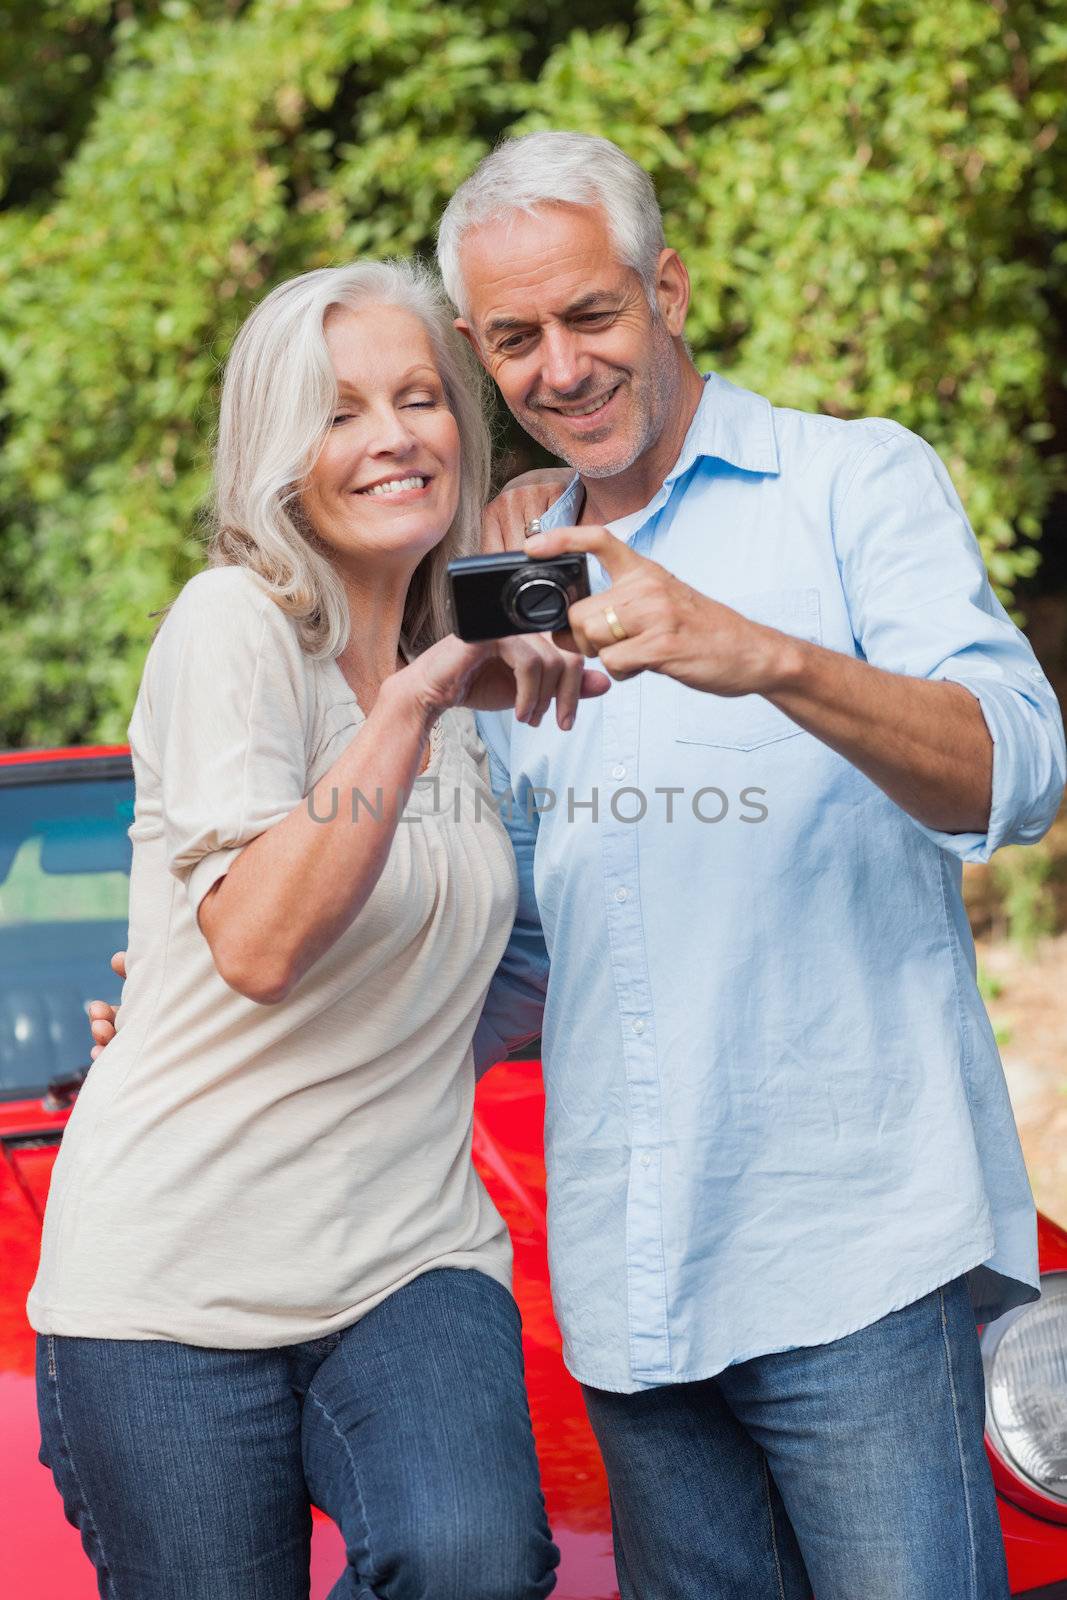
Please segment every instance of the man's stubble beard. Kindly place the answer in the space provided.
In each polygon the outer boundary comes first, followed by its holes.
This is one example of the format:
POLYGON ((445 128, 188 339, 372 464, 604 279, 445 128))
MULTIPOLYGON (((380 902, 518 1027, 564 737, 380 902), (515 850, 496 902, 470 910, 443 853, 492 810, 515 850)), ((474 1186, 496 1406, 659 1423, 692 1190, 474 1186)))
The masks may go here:
POLYGON ((578 471, 583 478, 601 480, 621 476, 658 442, 668 424, 681 391, 681 376, 673 342, 657 315, 654 319, 656 330, 656 356, 650 368, 648 390, 648 403, 636 438, 625 455, 600 465, 587 466, 569 456, 549 430, 535 430, 526 419, 518 419, 525 430, 543 446, 578 471))

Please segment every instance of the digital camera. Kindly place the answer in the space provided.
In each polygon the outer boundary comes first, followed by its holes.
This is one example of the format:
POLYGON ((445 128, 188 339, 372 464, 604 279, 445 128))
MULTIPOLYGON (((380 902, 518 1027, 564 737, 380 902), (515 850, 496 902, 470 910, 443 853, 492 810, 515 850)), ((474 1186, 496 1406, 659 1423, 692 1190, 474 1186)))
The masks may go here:
POLYGON ((587 557, 583 554, 569 554, 542 560, 514 551, 455 559, 448 563, 453 623, 456 634, 466 642, 490 640, 515 634, 552 631, 566 626, 568 606, 590 594, 587 557))

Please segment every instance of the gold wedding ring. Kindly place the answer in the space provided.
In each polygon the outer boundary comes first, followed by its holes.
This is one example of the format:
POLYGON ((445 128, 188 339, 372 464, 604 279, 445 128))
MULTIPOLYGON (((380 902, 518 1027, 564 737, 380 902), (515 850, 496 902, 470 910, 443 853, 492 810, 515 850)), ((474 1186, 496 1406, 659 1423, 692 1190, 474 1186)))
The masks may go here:
POLYGON ((613 607, 609 606, 603 608, 603 615, 614 638, 619 641, 626 640, 629 636, 619 619, 613 607))

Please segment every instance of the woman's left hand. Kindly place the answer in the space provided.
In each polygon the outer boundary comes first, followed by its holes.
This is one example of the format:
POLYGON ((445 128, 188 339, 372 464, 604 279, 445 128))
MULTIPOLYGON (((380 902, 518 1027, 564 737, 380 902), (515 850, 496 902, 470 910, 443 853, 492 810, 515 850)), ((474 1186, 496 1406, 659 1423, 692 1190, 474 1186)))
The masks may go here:
POLYGON ((600 696, 611 686, 611 679, 606 673, 585 667, 583 657, 556 645, 549 633, 511 635, 496 642, 499 658, 511 669, 515 679, 514 713, 517 720, 537 727, 555 698, 557 725, 565 732, 573 725, 579 700, 600 696))

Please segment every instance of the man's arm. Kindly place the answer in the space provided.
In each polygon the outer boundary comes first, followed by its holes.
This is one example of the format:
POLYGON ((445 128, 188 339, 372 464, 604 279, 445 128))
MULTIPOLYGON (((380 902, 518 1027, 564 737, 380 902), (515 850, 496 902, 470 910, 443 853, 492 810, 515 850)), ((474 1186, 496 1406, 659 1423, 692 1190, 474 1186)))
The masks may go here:
POLYGON ((768 657, 762 693, 802 727, 850 761, 912 817, 929 828, 950 833, 986 833, 991 815, 994 745, 977 698, 959 683, 935 682, 894 673, 813 644, 781 634, 767 641, 768 657))
POLYGON ((568 630, 555 636, 563 646, 594 655, 614 678, 656 669, 700 690, 727 696, 761 694, 867 774, 936 842, 965 860, 985 861, 1003 843, 1034 843, 1048 828, 1061 801, 1066 763, 1062 720, 1056 699, 1028 644, 991 591, 976 541, 943 465, 929 446, 903 428, 881 423, 844 477, 831 508, 835 546, 859 656, 829 650, 756 623, 685 584, 599 527, 559 528, 527 542, 531 554, 550 557, 566 550, 586 550, 598 557, 613 586, 570 607, 568 630))
POLYGON ((931 446, 898 424, 871 424, 871 440, 836 488, 831 507, 834 541, 853 628, 865 662, 831 655, 830 663, 793 652, 794 677, 773 700, 805 728, 814 715, 820 737, 871 777, 937 843, 964 860, 984 861, 1004 843, 1035 843, 1049 827, 1062 799, 1067 761, 1059 704, 1027 641, 993 593, 974 534, 946 469, 931 446), (853 695, 845 720, 835 713, 828 697, 853 695))
MULTIPOLYGON (((509 942, 492 980, 474 1039, 475 1068, 478 1075, 521 1045, 540 1034, 548 979, 549 960, 534 894, 533 859, 537 828, 536 817, 528 818, 521 797, 510 808, 504 807, 501 815, 515 851, 519 888, 517 912, 509 942)), ((494 795, 510 795, 510 780, 506 764, 506 745, 499 729, 503 719, 494 715, 478 717, 479 732, 488 750, 494 795)))

